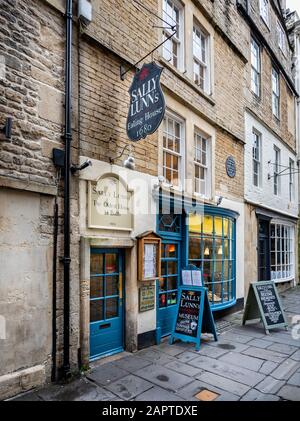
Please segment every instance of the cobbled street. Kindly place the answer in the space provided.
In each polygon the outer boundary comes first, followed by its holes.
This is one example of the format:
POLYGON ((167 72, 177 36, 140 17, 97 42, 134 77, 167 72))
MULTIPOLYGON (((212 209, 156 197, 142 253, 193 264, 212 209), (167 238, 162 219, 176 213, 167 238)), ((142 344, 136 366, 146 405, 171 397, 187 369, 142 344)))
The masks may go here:
POLYGON ((171 347, 166 340, 158 346, 153 346, 133 354, 125 353, 101 360, 91 365, 91 370, 80 378, 64 386, 58 385, 51 385, 18 397, 14 400, 43 401, 118 401, 122 400, 145 401, 187 401, 198 400, 195 396, 202 392, 200 399, 222 401, 277 401, 281 400, 300 401, 300 339, 292 339, 292 317, 300 314, 300 287, 283 293, 281 298, 290 326, 289 331, 278 329, 271 331, 269 335, 265 334, 261 323, 248 323, 242 327, 242 312, 231 315, 216 323, 220 331, 218 343, 209 336, 203 336, 201 350, 196 352, 193 345, 177 342, 171 347))

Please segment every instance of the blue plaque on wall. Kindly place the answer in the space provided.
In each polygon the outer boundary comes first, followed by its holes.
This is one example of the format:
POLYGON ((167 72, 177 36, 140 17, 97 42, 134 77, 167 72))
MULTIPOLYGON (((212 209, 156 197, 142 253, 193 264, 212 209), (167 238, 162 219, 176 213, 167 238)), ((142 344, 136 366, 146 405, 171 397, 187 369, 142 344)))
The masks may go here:
POLYGON ((226 170, 227 174, 230 178, 234 178, 236 174, 236 164, 234 158, 231 156, 229 156, 226 161, 226 170))
POLYGON ((130 98, 130 102, 127 123, 127 134, 130 140, 134 141, 138 141, 155 132, 160 125, 164 117, 166 105, 160 83, 160 79, 163 68, 152 62, 153 63, 144 64, 140 71, 135 74, 132 84, 129 90, 130 98))

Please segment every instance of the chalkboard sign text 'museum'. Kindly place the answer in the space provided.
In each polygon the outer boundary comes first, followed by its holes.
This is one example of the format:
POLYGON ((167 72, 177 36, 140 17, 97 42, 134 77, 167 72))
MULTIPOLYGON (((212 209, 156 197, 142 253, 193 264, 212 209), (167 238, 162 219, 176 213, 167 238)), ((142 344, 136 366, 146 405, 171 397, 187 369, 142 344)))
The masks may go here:
POLYGON ((165 112, 165 102, 160 83, 160 79, 163 68, 154 63, 144 64, 141 70, 135 74, 132 84, 129 90, 130 96, 130 102, 127 123, 127 134, 130 140, 135 141, 145 138, 156 131, 162 122, 165 112))

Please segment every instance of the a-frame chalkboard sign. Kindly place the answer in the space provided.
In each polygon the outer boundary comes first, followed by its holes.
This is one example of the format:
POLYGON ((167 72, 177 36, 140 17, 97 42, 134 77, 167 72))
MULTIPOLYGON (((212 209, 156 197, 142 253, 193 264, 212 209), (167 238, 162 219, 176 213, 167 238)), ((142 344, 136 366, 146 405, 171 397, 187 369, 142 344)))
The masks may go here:
POLYGON ((178 298, 177 310, 173 328, 169 341, 172 345, 175 339, 179 339, 185 342, 192 342, 196 344, 196 350, 200 351, 201 333, 212 333, 216 342, 218 340, 213 316, 208 297, 207 288, 194 286, 180 286, 178 292, 178 298))
POLYGON ((288 330, 288 325, 274 281, 251 282, 246 303, 243 319, 243 325, 245 325, 246 321, 261 318, 266 332, 268 335, 270 329, 285 327, 288 330))

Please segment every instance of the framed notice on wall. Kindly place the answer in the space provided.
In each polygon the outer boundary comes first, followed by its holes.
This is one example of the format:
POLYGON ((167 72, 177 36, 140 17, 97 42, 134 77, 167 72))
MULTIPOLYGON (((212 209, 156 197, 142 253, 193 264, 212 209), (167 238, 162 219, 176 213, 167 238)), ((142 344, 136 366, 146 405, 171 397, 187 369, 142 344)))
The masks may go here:
POLYGON ((161 239, 155 232, 149 231, 137 237, 138 241, 138 277, 139 281, 149 281, 159 279, 161 274, 160 275, 161 245, 161 239))

